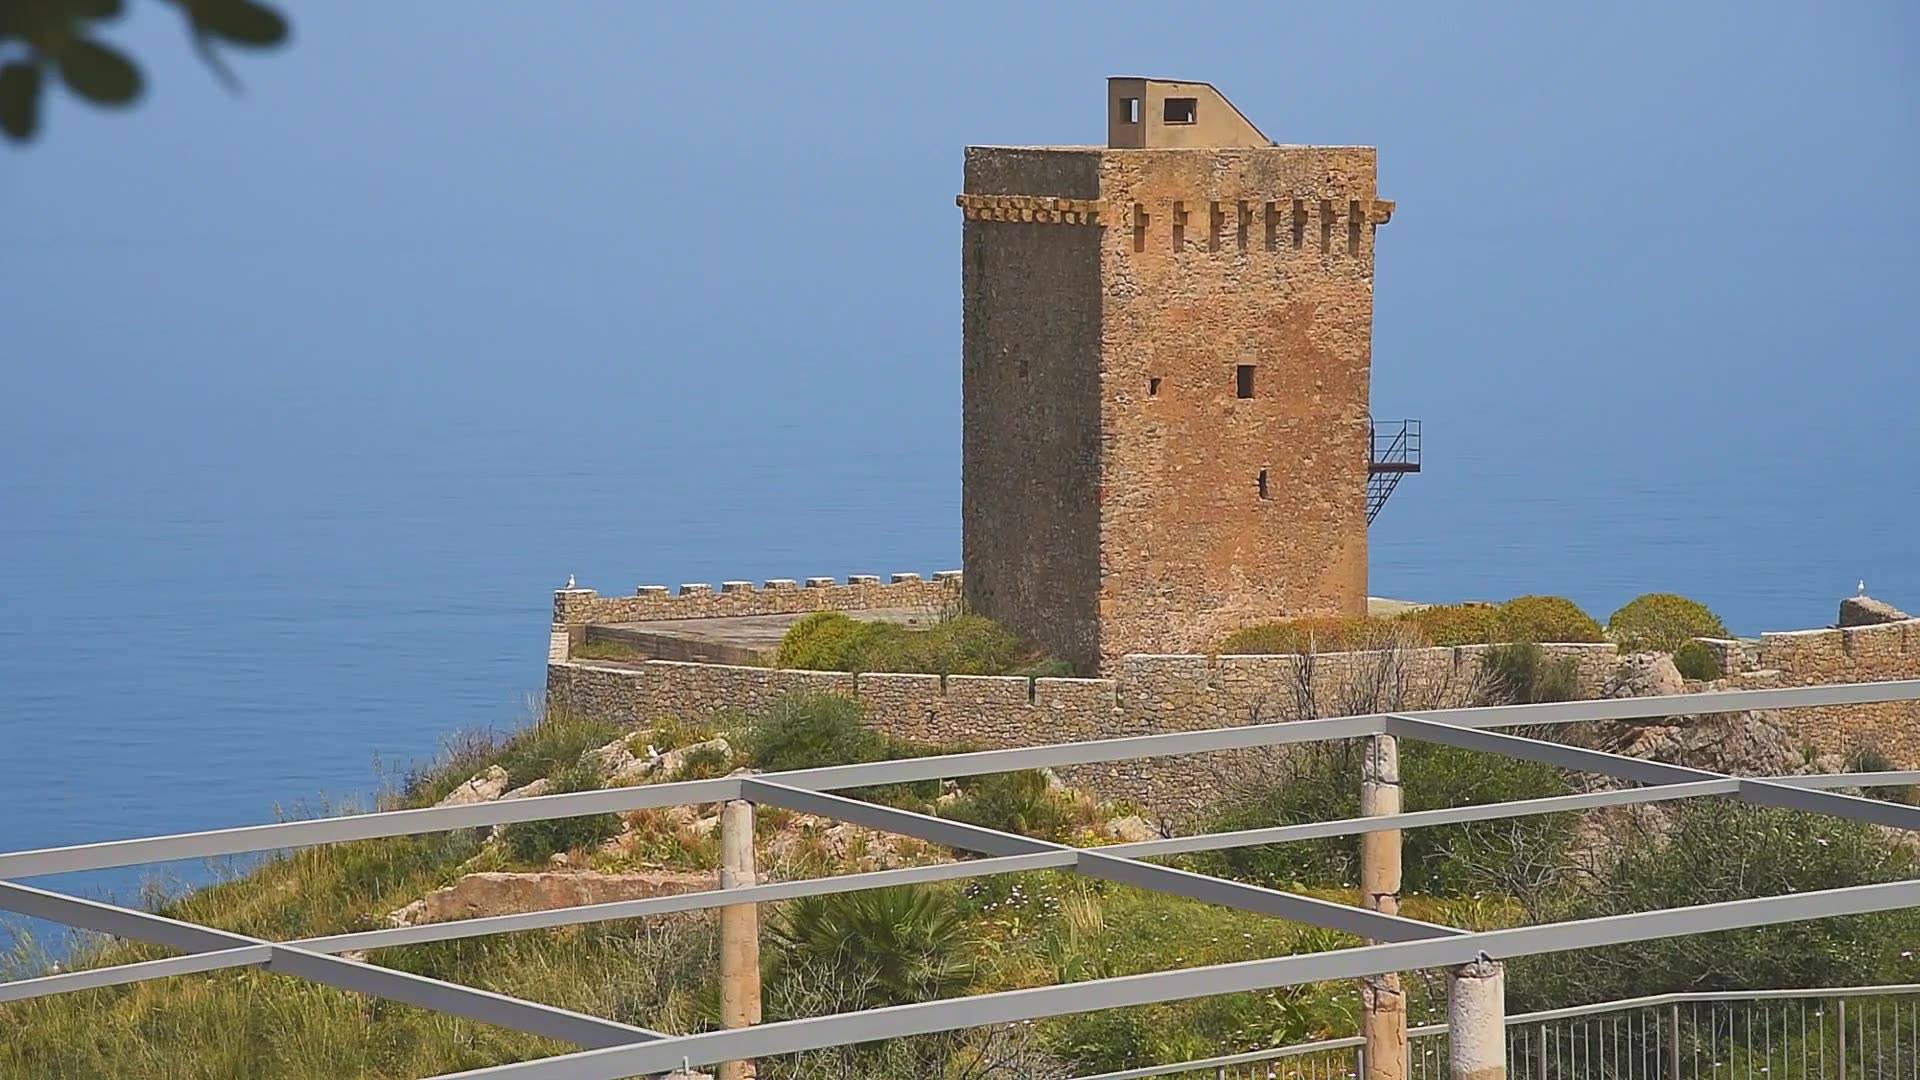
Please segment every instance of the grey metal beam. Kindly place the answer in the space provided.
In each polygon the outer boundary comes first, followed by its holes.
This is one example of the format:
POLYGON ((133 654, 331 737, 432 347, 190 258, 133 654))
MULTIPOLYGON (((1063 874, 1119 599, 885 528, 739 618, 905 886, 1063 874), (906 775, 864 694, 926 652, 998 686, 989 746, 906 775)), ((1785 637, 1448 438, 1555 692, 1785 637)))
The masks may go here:
POLYGON ((517 1080, 603 1080, 731 1059, 762 1057, 891 1038, 1031 1020, 1054 1016, 1459 964, 1484 954, 1501 959, 1908 907, 1920 902, 1920 882, 1906 881, 1443 937, 1002 992, 662 1039, 653 1043, 470 1070, 441 1078, 513 1078, 517 1080))
POLYGON ((1367 736, 1382 733, 1386 715, 1379 714, 1264 723, 965 753, 765 774, 764 778, 788 787, 827 790, 962 777, 1011 771, 1258 748, 1367 736))
POLYGON ((1533 705, 1482 706, 1450 709, 1402 711, 1397 715, 1442 722, 1461 727, 1489 727, 1569 723, 1592 720, 1614 720, 1884 702, 1920 700, 1920 680, 1891 680, 1885 681, 1755 690, 1723 691, 1613 699, 1593 699, 1533 705))
MULTIPOLYGON (((716 908, 742 902, 768 903, 803 897, 1047 869, 1072 869, 1080 859, 1078 849, 1065 849, 759 885, 737 890, 708 890, 668 896, 359 932, 300 940, 290 943, 316 951, 335 953, 716 908)), ((1685 799, 1691 797, 1735 794, 1744 779, 1730 778, 1668 785, 1623 788, 1543 798, 1209 834, 1201 834, 1110 845, 1096 849, 1099 855, 1138 859, 1350 835, 1381 829, 1405 829, 1685 799)), ((1790 786, 1889 786, 1920 781, 1920 773, 1872 773, 1762 778, 1769 782, 1790 786)))
POLYGON ((1100 853, 1135 859, 1345 836, 1381 830, 1393 830, 1587 810, 1602 807, 1639 804, 1712 795, 1733 795, 1740 785, 1738 778, 1610 790, 1386 815, 1175 837, 1110 845, 1099 849, 1100 853))
POLYGON ((792 788, 757 778, 742 778, 742 799, 847 822, 882 831, 907 836, 959 850, 995 856, 1019 855, 1073 850, 1062 845, 933 816, 860 801, 824 792, 792 788))
POLYGON ((623 1046, 665 1038, 659 1032, 573 1011, 396 970, 276 944, 267 969, 342 989, 419 1006, 443 1013, 592 1048, 623 1046))
POLYGON ((727 890, 715 889, 675 895, 434 923, 304 939, 288 943, 311 951, 333 953, 465 938, 722 907, 746 903, 764 903, 870 889, 923 884, 1017 872, 1074 867, 1078 853, 1067 849, 1035 853, 764 884, 727 890))
POLYGON ((1078 871, 1090 877, 1355 934, 1359 937, 1385 941, 1409 941, 1462 934, 1466 931, 1324 900, 1082 849, 1079 853, 1078 871))
POLYGON ((1920 830, 1920 807, 1792 785, 1779 784, 1763 780, 1742 778, 1737 796, 1745 801, 1761 805, 1821 813, 1898 829, 1920 830))
POLYGON ((1496 732, 1463 727, 1405 716, 1389 717, 1388 734, 1516 758, 1643 783, 1663 785, 1729 779, 1723 774, 1496 732))
POLYGON ((1449 928, 1300 895, 1129 860, 1096 851, 1075 848, 824 793, 798 790, 752 778, 743 780, 742 797, 802 812, 813 813, 949 846, 996 855, 1060 852, 1075 854, 1074 869, 1089 876, 1190 897, 1386 941, 1408 940, 1451 933, 1449 928))
POLYGON ((54 994, 240 967, 264 966, 271 956, 272 945, 260 944, 216 951, 183 955, 121 965, 67 972, 0 983, 0 1003, 25 1000, 54 994))
MULTIPOLYGON (((1920 679, 1785 689, 1723 692, 1538 705, 1432 710, 1227 727, 768 774, 765 778, 788 787, 824 790, 986 774, 1001 771, 1267 747, 1382 733, 1391 717, 1470 728, 1888 701, 1920 700, 1920 679)), ((730 777, 467 805, 385 812, 125 840, 0 854, 0 878, 19 878, 74 871, 289 848, 583 814, 726 801, 736 797, 736 779, 730 777)))
POLYGON ((1908 830, 1920 830, 1920 808, 1755 778, 1731 778, 1723 774, 1490 731, 1464 728, 1401 716, 1389 717, 1389 731, 1397 735, 1513 757, 1645 783, 1666 784, 1736 779, 1735 797, 1754 804, 1828 814, 1842 818, 1908 830))
POLYGON ((265 851, 590 814, 725 801, 738 797, 738 780, 728 777, 670 784, 626 787, 452 806, 381 812, 113 841, 0 854, 0 878, 16 878, 148 863, 265 851))
POLYGON ((377 966, 353 962, 239 934, 189 924, 161 916, 12 883, 0 882, 0 908, 73 926, 198 953, 221 953, 260 946, 271 950, 265 966, 271 971, 301 975, 319 983, 432 1008, 441 1012, 591 1047, 606 1047, 662 1038, 659 1032, 377 966))

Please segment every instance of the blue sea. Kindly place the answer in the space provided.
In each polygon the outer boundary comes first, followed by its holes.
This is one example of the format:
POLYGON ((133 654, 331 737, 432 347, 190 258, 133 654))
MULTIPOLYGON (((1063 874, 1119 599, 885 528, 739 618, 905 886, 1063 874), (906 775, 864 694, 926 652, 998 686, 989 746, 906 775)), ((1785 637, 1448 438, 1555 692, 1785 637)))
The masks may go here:
MULTIPOLYGON (((1374 413, 1424 420, 1426 471, 1404 483, 1372 530, 1372 592, 1428 601, 1565 593, 1600 617, 1641 591, 1676 590, 1709 602, 1739 632, 1825 625, 1855 586, 1920 611, 1920 304, 1920 217, 1898 193, 1920 187, 1907 10, 1582 13, 1414 12, 1355 28, 1338 10, 1289 16, 1284 41, 1353 41, 1359 49, 1292 48, 1277 67, 1266 35, 1176 41, 1149 15, 1019 34, 896 8, 748 18, 615 5, 538 20, 346 2, 299 11, 294 48, 239 59, 246 95, 228 95, 192 55, 167 5, 142 5, 115 33, 151 66, 150 101, 126 114, 88 110, 53 92, 39 143, 0 151, 0 825, 0 851, 234 825, 359 799, 460 729, 520 724, 541 685, 551 591, 571 574, 606 593, 651 584, 949 568, 959 565, 959 191, 963 144, 1098 141, 1102 76, 1129 65, 1211 79, 1282 141, 1377 144, 1395 219, 1378 233, 1374 413), (818 116, 795 93, 859 105, 818 116)), ((57 888, 134 897, 143 871, 48 879, 57 888)), ((150 872, 199 881, 190 864, 150 872)))

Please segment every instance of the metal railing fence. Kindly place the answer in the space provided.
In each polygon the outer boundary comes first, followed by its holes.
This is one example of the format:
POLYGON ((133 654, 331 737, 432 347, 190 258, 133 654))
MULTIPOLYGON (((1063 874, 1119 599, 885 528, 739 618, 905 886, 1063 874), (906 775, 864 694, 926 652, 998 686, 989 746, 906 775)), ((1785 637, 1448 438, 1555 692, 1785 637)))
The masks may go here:
MULTIPOLYGON (((1665 994, 1506 1017, 1509 1080, 1920 1080, 1920 984, 1665 994)), ((1080 1077, 1075 1080, 1354 1080, 1364 1073, 1363 1039, 1355 1036, 1080 1077)), ((1444 1024, 1409 1028, 1408 1080, 1447 1080, 1449 1031, 1444 1024)))

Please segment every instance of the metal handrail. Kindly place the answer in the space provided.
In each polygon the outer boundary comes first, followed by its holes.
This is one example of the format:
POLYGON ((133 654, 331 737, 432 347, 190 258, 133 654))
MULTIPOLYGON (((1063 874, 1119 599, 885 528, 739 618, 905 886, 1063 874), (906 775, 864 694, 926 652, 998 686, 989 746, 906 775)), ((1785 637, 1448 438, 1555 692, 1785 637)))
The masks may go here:
MULTIPOLYGON (((1599 1002, 1508 1016, 1504 1021, 1508 1028, 1621 1011, 1702 1002, 1784 1000, 1884 996, 1920 993, 1920 984, 1904 983, 1855 986, 1695 992, 1675 992, 1599 1002)), ((1364 1047, 1364 1037, 1351 1036, 1099 1074, 1084 1074, 1071 1080, 1139 1080, 1182 1073, 1276 1061, 1309 1054, 1364 1047)), ((1449 1028, 1444 1023, 1408 1028, 1408 1040, 1445 1034, 1449 1028)))

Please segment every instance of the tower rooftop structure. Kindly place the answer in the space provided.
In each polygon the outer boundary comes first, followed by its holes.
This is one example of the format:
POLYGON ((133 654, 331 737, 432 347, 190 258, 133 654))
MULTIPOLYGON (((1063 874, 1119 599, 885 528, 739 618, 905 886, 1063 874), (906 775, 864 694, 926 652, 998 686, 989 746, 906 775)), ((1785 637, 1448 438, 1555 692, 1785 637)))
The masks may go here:
POLYGON ((1127 77, 1107 82, 1108 147, 968 147, 963 188, 963 513, 965 588, 970 607, 1010 625, 1085 671, 1110 668, 1125 653, 1205 652, 1238 626, 1282 617, 1362 615, 1366 606, 1368 486, 1375 434, 1368 414, 1375 231, 1394 208, 1378 196, 1374 148, 1276 145, 1209 83, 1127 77))

